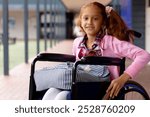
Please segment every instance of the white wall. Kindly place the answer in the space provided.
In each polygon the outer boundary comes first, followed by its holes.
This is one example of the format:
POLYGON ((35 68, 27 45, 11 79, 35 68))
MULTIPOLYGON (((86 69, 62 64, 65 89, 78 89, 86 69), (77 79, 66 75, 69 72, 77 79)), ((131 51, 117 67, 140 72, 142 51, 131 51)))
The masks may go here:
POLYGON ((146 10, 146 40, 145 38, 146 45, 145 43, 146 49, 149 53, 150 51, 150 6, 148 7, 147 5, 146 10))
MULTIPOLYGON (((9 17, 14 19, 15 21, 15 26, 13 28, 9 28, 9 36, 12 37, 16 37, 18 39, 24 39, 24 19, 23 10, 12 10, 14 11, 9 11, 9 17)), ((29 13, 28 28, 29 39, 35 39, 36 37, 36 16, 35 11, 30 11, 29 13)), ((3 28, 2 25, 3 27, 2 22, 2 11, 0 11, 0 33, 4 32, 2 30, 3 28)))

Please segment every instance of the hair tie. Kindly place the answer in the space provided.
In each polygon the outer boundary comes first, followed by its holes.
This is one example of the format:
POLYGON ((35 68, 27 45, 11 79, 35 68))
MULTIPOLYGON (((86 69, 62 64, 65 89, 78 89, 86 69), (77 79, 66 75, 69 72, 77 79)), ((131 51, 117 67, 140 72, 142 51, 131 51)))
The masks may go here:
POLYGON ((105 7, 105 8, 107 16, 108 18, 110 16, 110 12, 114 9, 112 7, 108 6, 105 7))

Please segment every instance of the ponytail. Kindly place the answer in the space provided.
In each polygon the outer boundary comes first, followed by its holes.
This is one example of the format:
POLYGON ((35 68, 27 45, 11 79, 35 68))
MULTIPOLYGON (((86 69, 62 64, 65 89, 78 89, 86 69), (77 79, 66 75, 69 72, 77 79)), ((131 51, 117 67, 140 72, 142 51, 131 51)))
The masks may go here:
POLYGON ((133 40, 133 36, 130 35, 133 35, 131 31, 130 32, 127 26, 123 20, 118 14, 116 11, 113 10, 109 13, 107 23, 108 23, 107 28, 107 33, 110 35, 114 36, 120 40, 129 41, 133 40))

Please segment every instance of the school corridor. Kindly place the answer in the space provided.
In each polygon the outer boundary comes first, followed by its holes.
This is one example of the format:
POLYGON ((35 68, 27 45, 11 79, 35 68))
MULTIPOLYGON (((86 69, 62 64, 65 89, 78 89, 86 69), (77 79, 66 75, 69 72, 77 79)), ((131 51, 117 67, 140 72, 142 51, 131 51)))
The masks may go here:
MULTIPOLYGON (((29 64, 24 64, 24 63, 20 65, 15 67, 15 68, 10 71, 10 75, 8 76, 0 76, 0 100, 28 100, 29 88, 30 71, 31 67, 31 63, 33 59, 30 59, 30 60, 29 64)), ((149 65, 145 67, 139 74, 135 80, 136 81, 143 85, 146 90, 149 94, 150 96, 150 65, 149 65)), ((54 52, 58 53, 71 54, 71 52, 72 44, 73 40, 65 40, 59 43, 54 47, 53 48, 48 50, 47 52, 54 52)), ((43 66, 44 63, 41 64, 36 66, 39 67, 43 66)), ((129 63, 130 62, 125 63, 128 65, 129 63)))
MULTIPOLYGON (((28 46, 28 42, 34 41, 37 45, 33 48, 35 49, 36 47, 35 58, 38 53, 45 52, 50 53, 54 53, 71 54, 72 48, 73 39, 75 38, 74 32, 75 24, 75 19, 78 13, 81 6, 87 2, 94 1, 92 0, 8 0, 0 0, 0 16, 2 23, 0 23, 0 49, 3 48, 2 56, 3 60, 1 60, 4 68, 4 73, 0 77, 0 100, 29 100, 29 85, 31 68, 31 64, 34 58, 28 58, 30 49, 28 46), (14 37, 16 42, 23 42, 24 44, 23 52, 24 56, 24 62, 21 64, 16 66, 10 70, 9 66, 10 48, 9 50, 10 42, 14 37), (44 50, 40 51, 40 43, 41 39, 43 42, 43 46, 44 50), (51 45, 53 40, 55 44, 53 46, 51 45), (49 44, 51 47, 46 46, 49 44)), ((139 39, 135 39, 135 45, 136 45, 150 52, 150 0, 95 0, 100 2, 106 6, 107 5, 112 6, 124 19, 128 26, 142 34, 142 37, 139 39)), ((140 72, 135 80, 139 83, 145 88, 150 96, 150 63, 140 72)), ((37 64, 37 68, 41 68, 47 64, 43 62, 38 65, 37 64)), ((126 66, 130 65, 130 61, 126 60, 126 66)))

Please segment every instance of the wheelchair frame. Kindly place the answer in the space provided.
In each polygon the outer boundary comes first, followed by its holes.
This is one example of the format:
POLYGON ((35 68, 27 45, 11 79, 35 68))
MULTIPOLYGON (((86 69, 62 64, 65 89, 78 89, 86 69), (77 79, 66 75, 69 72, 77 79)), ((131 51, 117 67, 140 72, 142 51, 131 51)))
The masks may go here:
MULTIPOLYGON (((76 69, 79 64, 86 64, 103 65, 115 65, 120 67, 120 75, 122 74, 125 69, 125 58, 121 59, 120 58, 104 57, 86 57, 80 61, 77 61, 76 63, 76 59, 75 56, 67 54, 51 53, 42 53, 38 55, 37 56, 33 61, 31 65, 30 83, 29 86, 29 100, 38 100, 42 99, 43 96, 47 90, 47 89, 40 91, 36 91, 36 85, 34 80, 35 66, 37 61, 42 61, 57 62, 75 62, 74 68, 73 69, 72 89, 71 89, 73 93, 71 93, 72 100, 73 99, 78 99, 75 94, 77 85, 76 84, 76 69)), ((123 88, 119 94, 121 100, 122 99, 124 99, 120 96, 125 96, 123 95, 129 92, 134 91, 135 91, 143 95, 144 99, 150 100, 149 96, 143 86, 142 86, 138 83, 134 81, 128 81, 123 88)), ((118 99, 119 99, 119 98, 115 98, 118 99)))

